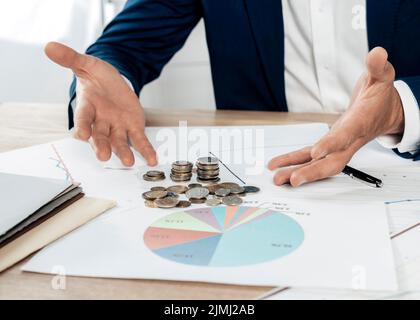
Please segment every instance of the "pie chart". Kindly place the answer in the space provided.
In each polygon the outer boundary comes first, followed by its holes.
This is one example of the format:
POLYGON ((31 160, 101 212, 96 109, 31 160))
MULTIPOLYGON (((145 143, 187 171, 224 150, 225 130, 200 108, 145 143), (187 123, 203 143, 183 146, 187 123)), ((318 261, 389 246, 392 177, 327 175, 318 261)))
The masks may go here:
POLYGON ((280 258, 293 252, 301 245, 304 239, 304 232, 301 226, 292 218, 280 212, 265 208, 238 206, 218 206, 216 207, 200 208, 172 213, 158 220, 146 229, 143 239, 146 246, 155 254, 162 258, 173 262, 197 266, 218 267, 234 267, 252 265, 270 261, 280 258))

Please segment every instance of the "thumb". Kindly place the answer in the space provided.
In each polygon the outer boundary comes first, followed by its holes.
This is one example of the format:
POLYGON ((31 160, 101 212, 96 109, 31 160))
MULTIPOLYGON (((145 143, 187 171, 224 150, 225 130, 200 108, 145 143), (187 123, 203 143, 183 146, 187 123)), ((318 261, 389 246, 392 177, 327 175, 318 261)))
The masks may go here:
POLYGON ((81 54, 69 47, 60 43, 56 42, 49 42, 45 47, 44 51, 48 58, 54 62, 66 68, 72 69, 73 72, 79 77, 83 71, 90 68, 90 66, 95 62, 95 58, 87 55, 81 54))
POLYGON ((370 51, 367 57, 366 63, 368 71, 368 74, 372 82, 373 81, 386 82, 393 81, 395 77, 395 72, 393 67, 389 61, 388 63, 388 53, 384 48, 380 47, 376 47, 370 51))

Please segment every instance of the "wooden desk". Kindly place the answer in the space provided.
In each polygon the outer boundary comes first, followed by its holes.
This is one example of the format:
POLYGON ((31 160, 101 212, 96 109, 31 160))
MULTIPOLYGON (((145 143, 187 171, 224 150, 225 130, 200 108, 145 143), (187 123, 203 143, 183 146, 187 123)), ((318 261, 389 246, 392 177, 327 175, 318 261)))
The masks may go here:
MULTIPOLYGON (((21 272, 22 262, 0 274, 0 299, 253 299, 271 289, 266 287, 253 287, 167 281, 127 280, 74 277, 66 277, 66 290, 52 290, 51 282, 54 276, 21 272)), ((70 135, 67 131, 66 105, 44 105, 0 104, 0 152, 8 151, 67 137, 70 135)), ((313 114, 302 114, 234 111, 173 111, 154 109, 148 109, 146 113, 148 126, 177 126, 179 120, 187 120, 189 126, 206 125, 253 125, 316 122, 326 122, 330 124, 336 120, 337 115, 313 114)))

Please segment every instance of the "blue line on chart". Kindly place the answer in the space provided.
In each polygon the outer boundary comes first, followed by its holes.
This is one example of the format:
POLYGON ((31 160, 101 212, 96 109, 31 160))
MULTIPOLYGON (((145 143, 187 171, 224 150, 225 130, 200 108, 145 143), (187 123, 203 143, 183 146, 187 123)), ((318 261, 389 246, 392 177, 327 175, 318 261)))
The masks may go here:
POLYGON ((420 202, 420 199, 404 199, 404 200, 388 201, 385 202, 385 204, 388 204, 386 205, 391 204, 401 203, 408 202, 420 202))

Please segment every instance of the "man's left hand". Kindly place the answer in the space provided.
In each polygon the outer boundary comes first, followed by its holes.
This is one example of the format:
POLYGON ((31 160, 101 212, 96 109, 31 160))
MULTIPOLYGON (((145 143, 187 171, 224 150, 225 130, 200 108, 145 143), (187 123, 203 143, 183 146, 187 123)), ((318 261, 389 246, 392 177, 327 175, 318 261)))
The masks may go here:
POLYGON ((268 165, 269 170, 275 170, 281 168, 274 176, 274 183, 279 186, 288 183, 295 187, 311 182, 329 177, 340 173, 356 152, 365 144, 379 136, 387 134, 401 134, 404 129, 404 114, 400 97, 394 86, 395 71, 388 59, 387 53, 383 48, 377 47, 369 53, 366 61, 367 71, 359 80, 354 88, 349 107, 333 126, 330 131, 313 146, 273 158, 268 165))

